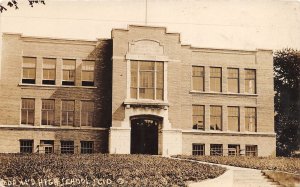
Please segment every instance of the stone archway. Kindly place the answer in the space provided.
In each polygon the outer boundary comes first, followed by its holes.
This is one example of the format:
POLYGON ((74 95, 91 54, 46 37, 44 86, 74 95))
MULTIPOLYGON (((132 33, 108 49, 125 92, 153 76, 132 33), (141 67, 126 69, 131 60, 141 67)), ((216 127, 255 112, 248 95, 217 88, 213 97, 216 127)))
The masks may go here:
POLYGON ((158 155, 159 143, 159 130, 161 127, 162 122, 162 118, 155 116, 147 115, 143 115, 141 116, 135 116, 131 117, 130 122, 131 120, 131 151, 130 149, 131 154, 145 154, 158 155))

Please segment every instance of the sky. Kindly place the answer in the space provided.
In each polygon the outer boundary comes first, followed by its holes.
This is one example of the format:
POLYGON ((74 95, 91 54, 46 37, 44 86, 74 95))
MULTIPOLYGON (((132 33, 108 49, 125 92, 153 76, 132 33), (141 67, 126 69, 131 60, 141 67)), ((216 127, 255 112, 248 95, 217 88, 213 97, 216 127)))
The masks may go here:
POLYGON ((241 49, 249 50, 262 49, 269 49, 276 50, 288 47, 300 49, 300 1, 274 0, 147 0, 147 15, 146 12, 146 0, 75 0, 64 1, 60 0, 46 0, 46 5, 36 5, 32 9, 28 4, 27 0, 20 1, 19 10, 10 9, 0 15, 0 33, 6 32, 21 33, 27 36, 35 36, 65 38, 78 39, 95 40, 98 38, 110 38, 112 28, 126 28, 129 24, 146 25, 145 21, 147 16, 147 25, 154 26, 162 26, 166 27, 168 32, 175 32, 181 34, 181 40, 182 44, 189 44, 195 47, 210 48, 241 49))

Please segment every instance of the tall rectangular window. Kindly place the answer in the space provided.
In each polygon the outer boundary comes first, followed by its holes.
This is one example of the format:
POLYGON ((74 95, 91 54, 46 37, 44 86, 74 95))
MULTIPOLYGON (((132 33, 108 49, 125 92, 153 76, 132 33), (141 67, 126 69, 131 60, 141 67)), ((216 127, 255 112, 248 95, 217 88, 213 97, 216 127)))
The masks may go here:
POLYGON ((55 108, 55 104, 54 100, 42 100, 42 125, 54 125, 54 120, 55 108))
POLYGON ((196 105, 191 106, 193 107, 193 129, 197 129, 204 130, 205 123, 204 119, 205 120, 204 106, 196 105))
POLYGON ((255 132, 257 131, 256 118, 256 108, 252 107, 246 107, 245 110, 245 129, 246 131, 255 132))
POLYGON ((43 61, 43 77, 42 84, 53 85, 55 85, 56 69, 56 59, 44 58, 43 61))
POLYGON ((81 104, 81 126, 93 126, 94 120, 94 102, 88 101, 82 101, 81 104))
POLYGON ((33 99, 22 99, 21 117, 21 124, 26 124, 33 125, 34 123, 35 104, 35 100, 33 99))
POLYGON ((255 94, 256 92, 256 70, 250 69, 252 70, 249 69, 245 70, 245 92, 248 93, 255 94))
POLYGON ((192 155, 205 155, 205 145, 203 144, 192 144, 192 155))
POLYGON ((92 154, 94 151, 94 142, 90 141, 81 141, 81 154, 92 154))
POLYGON ((20 140, 20 153, 33 153, 33 140, 20 140))
POLYGON ((131 98, 140 99, 150 99, 163 100, 164 88, 164 75, 163 62, 141 61, 131 61, 131 86, 130 90, 131 94, 131 98))
POLYGON ((74 154, 74 141, 61 141, 61 153, 64 154, 74 154))
POLYGON ((63 62, 63 76, 62 85, 75 85, 75 74, 76 64, 76 60, 68 60, 64 59, 63 62))
POLYGON ((228 130, 233 131, 239 131, 240 127, 239 126, 239 107, 228 107, 228 130))
POLYGON ((222 92, 222 70, 221 68, 211 67, 210 70, 210 91, 217 92, 222 92))
POLYGON ((194 66, 191 68, 193 69, 192 80, 193 90, 200 91, 204 91, 204 67, 194 66))
POLYGON ((95 62, 93 61, 82 61, 82 86, 94 86, 94 70, 95 62))
POLYGON ((221 144, 210 144, 210 155, 213 156, 223 156, 223 145, 221 144))
POLYGON ((228 68, 228 92, 237 93, 239 92, 239 69, 235 68, 228 68))
POLYGON ((210 129, 213 130, 222 130, 222 107, 220 106, 211 106, 210 109, 210 129))
POLYGON ((246 145, 245 155, 248 156, 257 156, 258 154, 258 152, 257 145, 246 145))
POLYGON ((74 124, 74 108, 75 104, 74 101, 62 101, 62 118, 61 125, 69 126, 73 126, 74 124))
POLYGON ((23 64, 22 83, 31 84, 35 84, 36 78, 36 58, 34 57, 23 57, 23 64))

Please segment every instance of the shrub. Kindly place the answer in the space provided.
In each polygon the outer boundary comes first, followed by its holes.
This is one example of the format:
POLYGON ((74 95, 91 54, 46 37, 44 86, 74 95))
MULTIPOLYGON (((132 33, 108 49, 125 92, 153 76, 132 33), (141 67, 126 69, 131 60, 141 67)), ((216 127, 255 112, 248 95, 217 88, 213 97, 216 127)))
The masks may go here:
POLYGON ((124 186, 184 186, 189 181, 200 181, 209 178, 214 178, 224 173, 225 169, 220 167, 201 164, 193 162, 177 160, 154 156, 140 155, 111 155, 103 154, 81 155, 66 155, 30 154, 26 155, 14 154, 2 154, 0 157, 0 178, 4 181, 15 181, 17 186, 20 182, 29 181, 29 186, 38 186, 38 183, 42 183, 46 186, 57 186, 62 184, 65 186, 109 186, 117 186, 121 184, 124 186))

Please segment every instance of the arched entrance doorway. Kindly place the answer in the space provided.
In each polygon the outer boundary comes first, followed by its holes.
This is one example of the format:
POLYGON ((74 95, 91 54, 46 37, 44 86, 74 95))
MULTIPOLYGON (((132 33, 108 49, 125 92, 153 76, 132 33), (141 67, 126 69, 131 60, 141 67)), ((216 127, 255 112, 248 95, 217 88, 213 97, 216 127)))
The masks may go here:
POLYGON ((157 117, 153 116, 135 116, 131 118, 131 154, 146 154, 157 155, 158 153, 158 138, 159 129, 162 123, 162 118, 157 117))

